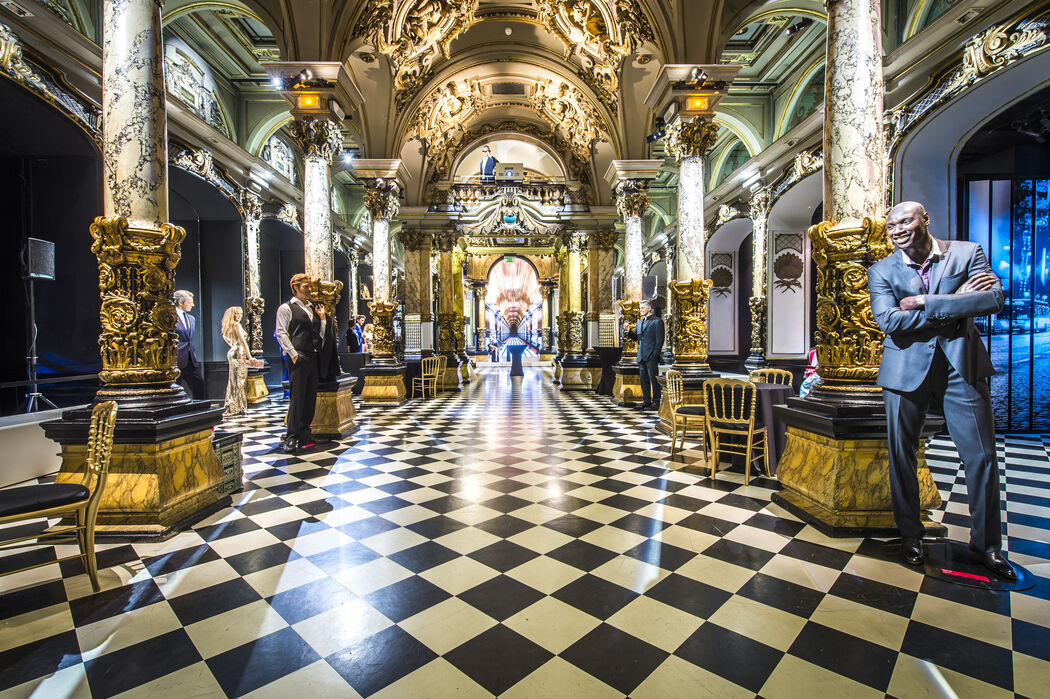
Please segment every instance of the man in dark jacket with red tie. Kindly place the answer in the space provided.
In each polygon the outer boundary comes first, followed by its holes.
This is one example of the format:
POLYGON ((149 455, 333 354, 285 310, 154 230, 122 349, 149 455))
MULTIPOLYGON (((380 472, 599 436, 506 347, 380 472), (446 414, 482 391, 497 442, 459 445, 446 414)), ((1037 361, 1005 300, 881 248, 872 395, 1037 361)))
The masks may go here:
POLYGON ((653 313, 651 303, 647 300, 642 300, 639 305, 640 317, 633 330, 628 323, 624 323, 624 334, 629 339, 637 341, 637 359, 643 402, 638 408, 642 410, 658 410, 661 400, 661 387, 657 381, 659 360, 664 343, 665 331, 663 320, 653 313))

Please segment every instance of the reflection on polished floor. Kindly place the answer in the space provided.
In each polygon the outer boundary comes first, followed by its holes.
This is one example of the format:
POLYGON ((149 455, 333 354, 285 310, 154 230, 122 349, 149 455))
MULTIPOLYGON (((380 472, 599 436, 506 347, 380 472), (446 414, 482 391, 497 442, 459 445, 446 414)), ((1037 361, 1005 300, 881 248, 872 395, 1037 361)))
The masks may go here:
MULTIPOLYGON (((282 406, 253 411, 236 422, 245 432, 245 487, 231 506, 164 544, 108 545, 100 555, 104 591, 92 597, 86 576, 65 564, 9 577, 0 586, 0 696, 131 696, 594 697, 893 696, 1050 696, 1050 460, 1040 437, 1005 438, 1004 527, 1011 557, 1039 576, 1035 589, 1022 593, 991 593, 930 580, 894 561, 875 540, 825 538, 768 501, 777 483, 762 478, 745 488, 740 474, 721 473, 715 481, 666 462, 669 440, 655 430, 655 420, 588 393, 559 393, 544 370, 529 367, 521 380, 484 364, 466 391, 389 409, 362 409, 360 431, 327 452, 288 457, 275 450, 282 406)), ((947 505, 940 514, 954 538, 966 537, 965 489, 950 442, 936 442, 930 462, 947 505)), ((3 569, 56 553, 50 548, 0 560, 3 569)), ((686 463, 701 458, 699 451, 685 451, 686 463)))

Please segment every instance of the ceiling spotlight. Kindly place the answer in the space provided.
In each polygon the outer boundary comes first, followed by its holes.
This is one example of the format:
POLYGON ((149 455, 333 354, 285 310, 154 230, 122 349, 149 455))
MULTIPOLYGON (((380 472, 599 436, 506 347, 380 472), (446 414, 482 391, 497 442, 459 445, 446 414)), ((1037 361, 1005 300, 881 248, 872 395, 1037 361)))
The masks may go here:
POLYGON ((689 80, 691 82, 699 84, 706 80, 708 76, 707 75, 704 70, 699 67, 694 67, 690 73, 689 80))
POLYGON ((273 76, 271 83, 275 89, 281 89, 283 86, 284 80, 279 76, 273 76))
POLYGON ((792 36, 800 32, 813 24, 814 19, 806 17, 787 27, 784 32, 786 36, 792 36))

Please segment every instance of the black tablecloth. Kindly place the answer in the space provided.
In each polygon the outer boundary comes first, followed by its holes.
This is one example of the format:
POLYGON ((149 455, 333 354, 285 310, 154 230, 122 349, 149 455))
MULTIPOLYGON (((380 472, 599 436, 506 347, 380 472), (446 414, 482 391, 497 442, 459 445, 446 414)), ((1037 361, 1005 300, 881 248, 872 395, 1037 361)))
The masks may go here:
POLYGON ((786 399, 795 395, 793 388, 789 386, 780 384, 755 383, 758 392, 756 411, 756 426, 764 424, 767 428, 767 447, 770 472, 775 475, 777 463, 783 451, 786 440, 786 425, 775 417, 773 409, 774 405, 786 403, 786 399))
POLYGON ((612 368, 622 357, 622 347, 596 347, 601 363, 601 378, 596 393, 603 395, 612 395, 615 382, 615 373, 612 368))

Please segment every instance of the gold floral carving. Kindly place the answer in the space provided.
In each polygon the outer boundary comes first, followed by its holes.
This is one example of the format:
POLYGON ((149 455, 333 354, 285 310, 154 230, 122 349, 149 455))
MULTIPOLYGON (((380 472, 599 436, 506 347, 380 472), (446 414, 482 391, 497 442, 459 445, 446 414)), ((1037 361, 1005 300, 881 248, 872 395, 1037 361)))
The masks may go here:
POLYGON ((765 356, 766 334, 767 306, 767 299, 764 295, 755 297, 750 297, 748 303, 750 309, 752 322, 751 343, 750 353, 753 355, 765 356))
POLYGON ((461 353, 461 352, 465 351, 465 326, 468 320, 462 313, 456 313, 457 318, 454 322, 454 331, 456 351, 461 353))
POLYGON ((91 249, 98 259, 101 331, 99 342, 103 368, 98 377, 105 383, 124 385, 170 383, 178 378, 175 325, 177 315, 172 299, 174 288, 174 271, 181 258, 181 243, 185 237, 185 229, 169 224, 162 224, 161 230, 130 228, 126 219, 98 217, 89 228, 93 241, 91 249))
POLYGON ((299 230, 302 229, 299 219, 298 209, 296 205, 291 203, 285 203, 278 211, 275 216, 276 219, 293 227, 299 230))
POLYGON ((398 234, 406 250, 411 251, 418 251, 430 246, 433 236, 432 232, 415 229, 408 229, 402 228, 398 234))
POLYGON ((717 217, 714 226, 719 227, 734 219, 742 216, 741 212, 736 208, 727 204, 723 204, 719 207, 717 217))
POLYGON ((437 313, 438 335, 438 352, 444 354, 452 354, 456 352, 457 345, 456 334, 456 327, 459 314, 453 313, 437 313))
POLYGON ((248 319, 248 323, 250 346, 251 352, 253 356, 263 356, 262 316, 265 309, 264 298, 249 296, 246 302, 246 308, 248 319))
POLYGON ((378 359, 393 359, 395 355, 394 350, 394 326, 393 321, 395 312, 398 304, 391 302, 375 301, 368 304, 373 318, 373 334, 374 356, 378 359))
POLYGON ((618 213, 624 221, 631 217, 642 217, 650 205, 650 198, 646 183, 641 180, 620 180, 615 187, 616 202, 618 213))
POLYGON ((531 105, 570 145, 574 154, 581 160, 589 160, 593 145, 597 142, 603 140, 602 134, 605 130, 598 112, 590 103, 580 90, 563 82, 556 85, 550 80, 539 83, 531 99, 531 105))
POLYGON ((312 157, 321 158, 330 162, 337 151, 342 147, 342 137, 338 124, 330 119, 305 116, 292 122, 289 129, 290 134, 302 151, 305 157, 312 157))
POLYGON ((694 280, 672 281, 669 285, 674 306, 674 315, 675 319, 673 341, 673 348, 676 364, 681 365, 703 364, 707 362, 708 354, 708 302, 713 281, 706 279, 692 279, 694 280))
POLYGON ((366 190, 364 196, 364 206, 372 217, 373 221, 381 219, 391 220, 396 217, 400 207, 399 196, 400 190, 395 180, 377 178, 366 190))
POLYGON ((952 91, 975 82, 987 75, 1013 62, 1045 44, 1048 38, 1042 26, 1022 24, 1011 31, 1008 25, 996 25, 973 37, 964 48, 962 67, 949 84, 947 90, 952 91))
POLYGON ((860 228, 833 230, 830 222, 822 222, 808 230, 817 269, 816 337, 819 369, 823 389, 841 391, 870 391, 877 376, 882 352, 883 333, 878 329, 871 310, 867 282, 867 268, 893 251, 883 220, 865 218, 860 228))
POLYGON ((331 320, 335 318, 335 309, 340 299, 340 295, 344 284, 340 281, 330 281, 317 278, 312 279, 313 294, 310 301, 315 304, 320 304, 324 306, 327 317, 331 320))
POLYGON ((582 67, 577 71, 615 116, 617 108, 617 96, 620 89, 618 76, 624 58, 633 54, 643 42, 653 40, 653 33, 636 0, 615 0, 615 15, 605 2, 594 0, 537 0, 540 22, 554 33, 564 44, 566 60, 576 54, 582 67))
POLYGON ((558 235, 564 249, 571 253, 579 253, 585 248, 587 238, 585 233, 581 231, 564 230, 558 235))
POLYGON ((442 253, 451 253, 456 246, 459 236, 459 232, 454 229, 444 229, 434 234, 434 244, 438 251, 442 253))
POLYGON ((619 237, 619 232, 614 229, 603 229, 595 232, 590 235, 590 240, 599 250, 609 250, 613 249, 619 237))
POLYGON ((449 48, 453 40, 475 20, 474 14, 478 6, 478 0, 370 0, 354 29, 354 37, 362 37, 390 60, 394 75, 395 107, 398 112, 402 111, 412 97, 433 75, 433 62, 442 56, 449 58, 449 48))
POLYGON ((574 311, 568 310, 559 315, 564 316, 563 323, 565 334, 565 351, 576 354, 583 352, 583 321, 584 313, 581 311, 574 311))
POLYGON ((677 121, 668 129, 666 142, 668 150, 676 159, 679 163, 686 158, 704 157, 714 144, 718 137, 719 125, 700 116, 696 116, 689 119, 681 119, 677 121))
MULTIPOLYGON (((628 323, 633 330, 640 317, 639 300, 632 301, 620 301, 621 314, 624 322, 628 323)), ((622 356, 625 358, 633 358, 637 356, 637 342, 624 335, 622 344, 623 348, 622 356)))

